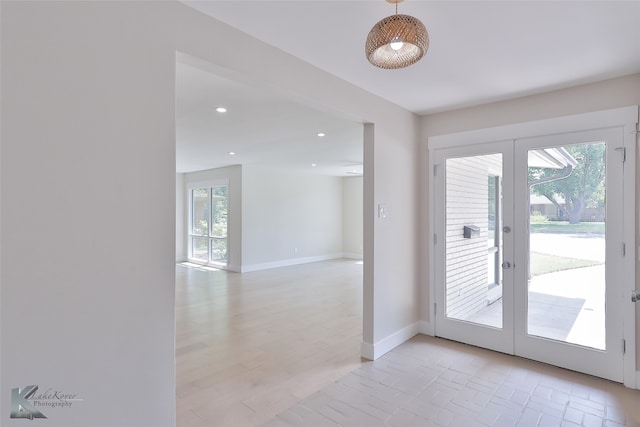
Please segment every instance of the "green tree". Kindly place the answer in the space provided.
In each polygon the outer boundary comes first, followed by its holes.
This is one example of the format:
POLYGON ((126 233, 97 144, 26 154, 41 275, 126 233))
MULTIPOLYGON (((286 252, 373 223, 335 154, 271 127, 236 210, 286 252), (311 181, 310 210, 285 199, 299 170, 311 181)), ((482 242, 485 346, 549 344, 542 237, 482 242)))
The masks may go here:
MULTIPOLYGON (((564 147, 577 161, 577 165, 567 177, 552 181, 532 185, 532 192, 545 197, 553 203, 558 209, 562 210, 572 224, 580 222, 585 208, 603 207, 605 202, 605 143, 598 143, 594 144, 583 144, 564 147)), ((561 170, 546 168, 529 168, 529 182, 534 183, 538 180, 545 180, 557 176, 561 176, 567 172, 566 168, 561 170)))

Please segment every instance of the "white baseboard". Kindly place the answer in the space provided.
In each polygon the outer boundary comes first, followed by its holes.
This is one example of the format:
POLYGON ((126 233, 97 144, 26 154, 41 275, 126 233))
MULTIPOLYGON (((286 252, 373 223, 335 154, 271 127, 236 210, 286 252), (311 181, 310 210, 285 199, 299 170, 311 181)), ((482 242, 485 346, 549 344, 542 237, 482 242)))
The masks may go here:
POLYGON ((362 341, 361 346, 361 357, 368 360, 374 360, 376 359, 374 355, 375 354, 374 347, 373 345, 362 341))
POLYGON ((235 265, 229 264, 228 266, 227 264, 226 270, 239 273, 241 272, 241 266, 239 265, 235 265))
POLYGON ((346 252, 342 254, 342 258, 350 259, 361 260, 363 259, 363 254, 359 253, 346 252))
POLYGON ((361 343, 361 357, 371 360, 375 360, 397 347, 419 333, 419 322, 416 322, 394 333, 372 345, 372 344, 364 342, 361 343))
POLYGON ((329 254, 317 256, 287 259, 272 262, 249 265, 242 266, 240 271, 243 273, 269 269, 296 265, 342 258, 343 254, 339 253, 337 254, 329 254))
POLYGON ((418 322, 419 333, 430 336, 435 336, 435 332, 434 329, 433 324, 427 321, 422 320, 418 322))

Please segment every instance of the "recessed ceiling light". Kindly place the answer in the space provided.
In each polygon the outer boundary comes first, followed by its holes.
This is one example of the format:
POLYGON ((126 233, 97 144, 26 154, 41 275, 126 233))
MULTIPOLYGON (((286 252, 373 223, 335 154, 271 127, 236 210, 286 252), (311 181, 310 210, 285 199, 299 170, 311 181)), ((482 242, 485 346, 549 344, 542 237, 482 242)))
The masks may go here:
POLYGON ((311 165, 312 167, 316 167, 318 165, 316 163, 312 163, 311 165))
POLYGON ((223 107, 218 107, 217 106, 216 111, 220 113, 224 113, 227 112, 227 109, 223 107))
POLYGON ((316 136, 320 137, 324 137, 325 135, 326 134, 321 132, 316 134, 318 135, 316 136))
POLYGON ((236 154, 235 152, 231 151, 227 153, 232 156, 236 154))

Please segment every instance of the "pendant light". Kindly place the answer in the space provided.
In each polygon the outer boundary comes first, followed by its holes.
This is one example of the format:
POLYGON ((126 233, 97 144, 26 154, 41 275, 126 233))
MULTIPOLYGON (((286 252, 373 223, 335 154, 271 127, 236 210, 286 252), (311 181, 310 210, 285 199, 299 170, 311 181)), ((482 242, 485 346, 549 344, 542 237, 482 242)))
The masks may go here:
POLYGON ((385 0, 396 5, 396 13, 383 19, 374 25, 367 37, 365 48, 367 58, 372 65, 385 69, 397 69, 406 67, 419 61, 425 54, 429 46, 429 36, 424 24, 417 18, 407 15, 397 14, 398 4, 404 0, 385 0))

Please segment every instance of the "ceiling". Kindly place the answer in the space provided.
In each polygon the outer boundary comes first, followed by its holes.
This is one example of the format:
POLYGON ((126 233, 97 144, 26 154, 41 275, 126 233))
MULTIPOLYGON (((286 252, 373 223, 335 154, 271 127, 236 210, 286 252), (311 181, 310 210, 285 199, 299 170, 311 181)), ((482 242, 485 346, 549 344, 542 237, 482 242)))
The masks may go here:
POLYGON ((190 172, 241 164, 267 167, 332 176, 353 176, 362 174, 362 154, 363 129, 362 124, 335 116, 300 104, 278 93, 224 76, 225 72, 214 69, 213 65, 179 53, 176 68, 176 167, 178 173, 190 172), (220 114, 215 110, 219 107, 225 107, 228 111, 220 114))
MULTIPOLYGON (((455 1, 433 1, 407 0, 399 4, 399 13, 412 15, 422 20, 430 34, 430 49, 419 63, 400 70, 382 70, 369 65, 363 53, 366 34, 377 21, 394 13, 394 6, 382 0, 212 1, 184 1, 184 3, 332 74, 417 114, 423 115, 554 90, 640 72, 640 1, 455 1)), ((221 154, 233 150, 238 152, 236 159, 225 159, 226 164, 244 163, 240 156, 249 155, 248 160, 287 163, 302 168, 315 162, 317 172, 345 175, 351 166, 362 163, 361 125, 300 106, 284 97, 226 79, 203 75, 186 66, 178 71, 178 172, 220 166, 223 161, 221 154), (219 101, 217 94, 225 93, 231 103, 235 92, 239 108, 230 109, 224 119, 211 113, 219 101), (329 136, 348 138, 358 136, 351 145, 344 139, 333 146, 329 136), (198 89, 200 84, 212 91, 209 98, 198 89), (328 135, 321 141, 314 135, 324 130, 328 135), (252 105, 269 107, 258 112, 252 105), (346 153, 338 150, 345 143, 346 153)))

